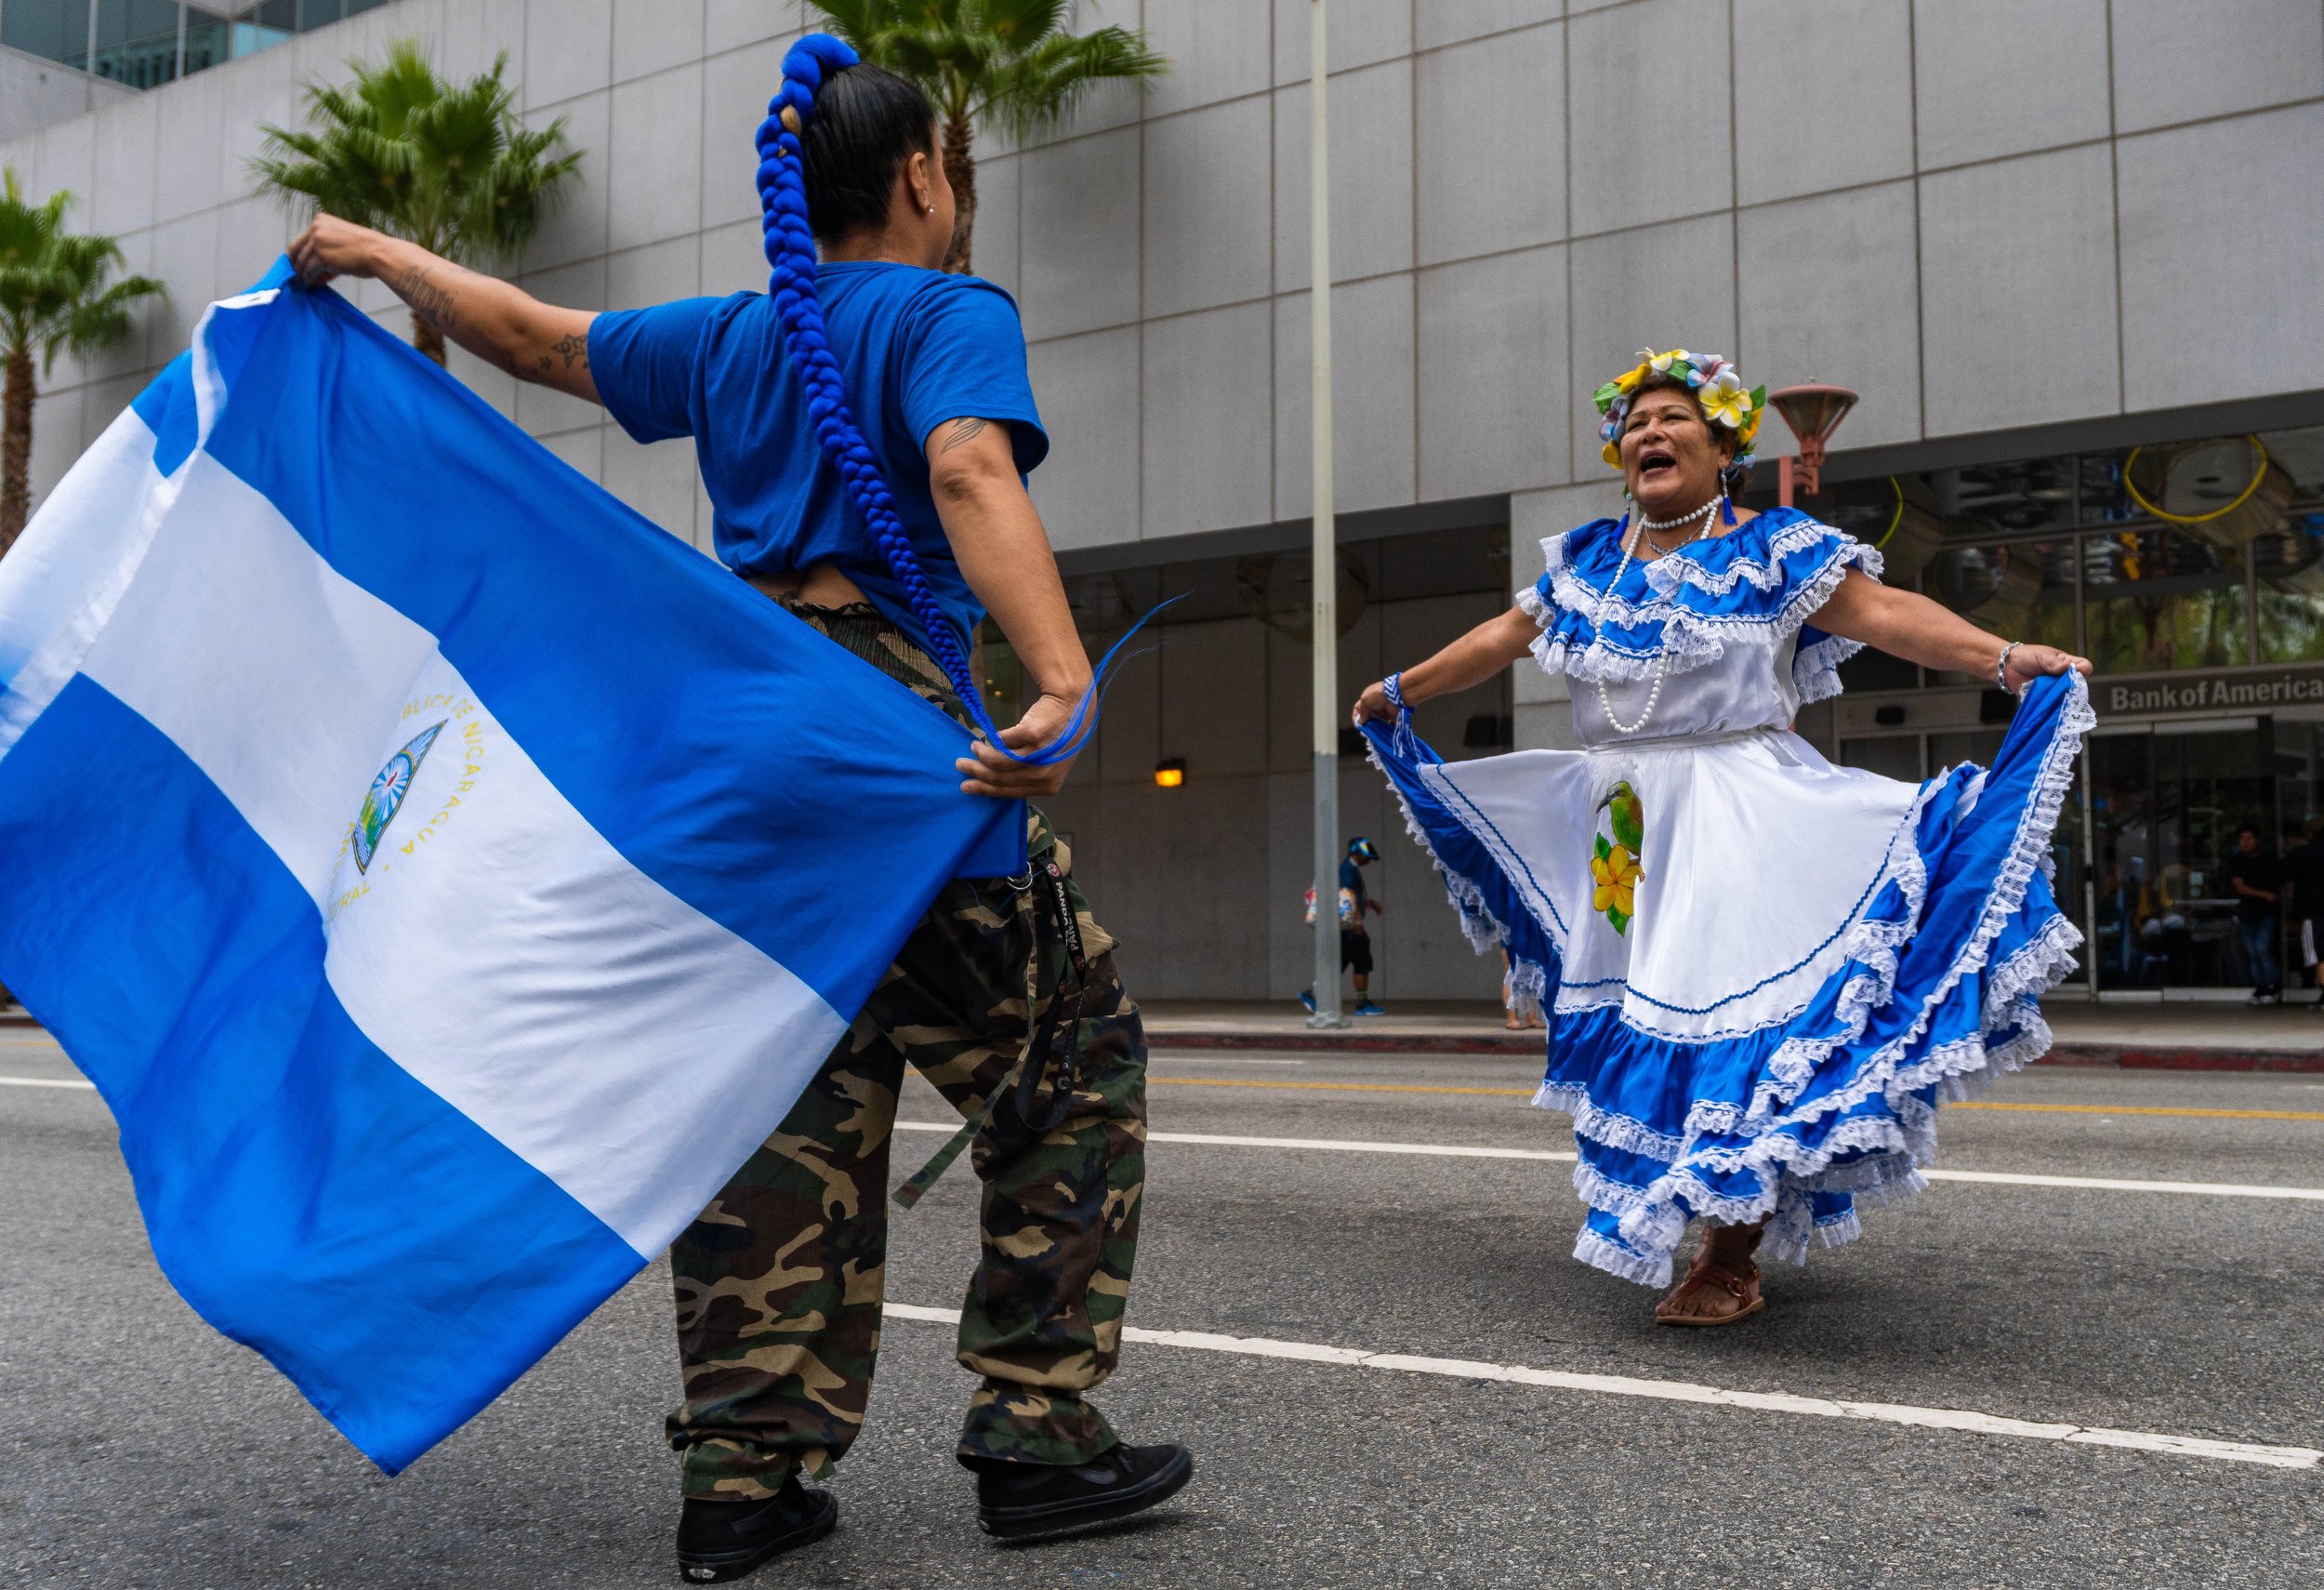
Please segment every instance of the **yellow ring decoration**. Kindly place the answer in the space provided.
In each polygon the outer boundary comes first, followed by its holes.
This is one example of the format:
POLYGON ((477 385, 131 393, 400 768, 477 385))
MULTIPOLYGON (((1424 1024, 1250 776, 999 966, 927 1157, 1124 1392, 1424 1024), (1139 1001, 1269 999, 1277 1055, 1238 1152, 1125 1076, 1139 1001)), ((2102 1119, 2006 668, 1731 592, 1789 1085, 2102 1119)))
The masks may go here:
POLYGON ((2137 489, 2132 479, 2132 470, 2143 447, 2133 448, 2123 464, 2123 484, 2127 494, 2134 503, 2152 517, 2169 523, 2186 525, 2204 523, 2219 519, 2239 508, 2255 493, 2266 475, 2271 460, 2265 445, 2255 434, 2247 434, 2246 439, 2259 455, 2259 463, 2250 483, 2233 501, 2218 510, 2197 516, 2183 516, 2171 513, 2149 502, 2137 489))
POLYGON ((1890 523, 1871 545, 1875 550, 1882 549, 1900 525, 1905 500, 1899 481, 1893 474, 1889 479, 1895 498, 1894 510, 1890 523))

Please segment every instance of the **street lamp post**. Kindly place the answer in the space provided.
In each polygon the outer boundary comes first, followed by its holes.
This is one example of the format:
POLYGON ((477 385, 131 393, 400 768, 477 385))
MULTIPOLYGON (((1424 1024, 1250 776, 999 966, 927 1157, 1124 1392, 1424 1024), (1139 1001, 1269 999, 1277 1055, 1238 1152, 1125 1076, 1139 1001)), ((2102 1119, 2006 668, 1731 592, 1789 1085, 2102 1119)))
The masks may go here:
POLYGON ((1338 894, 1339 825, 1337 814, 1340 710, 1337 672, 1336 541, 1333 494, 1330 279, 1328 247, 1327 0, 1311 0, 1311 280, 1313 465, 1311 618, 1314 753, 1314 1006, 1308 1026, 1332 1029, 1347 1025, 1340 1006, 1338 894))
POLYGON ((1778 459, 1778 502, 1785 507, 1794 506, 1795 495, 1816 496, 1820 485, 1820 470, 1829 438, 1858 400, 1858 393, 1842 386, 1813 382, 1779 389, 1767 397, 1799 441, 1798 459, 1785 455, 1778 459))

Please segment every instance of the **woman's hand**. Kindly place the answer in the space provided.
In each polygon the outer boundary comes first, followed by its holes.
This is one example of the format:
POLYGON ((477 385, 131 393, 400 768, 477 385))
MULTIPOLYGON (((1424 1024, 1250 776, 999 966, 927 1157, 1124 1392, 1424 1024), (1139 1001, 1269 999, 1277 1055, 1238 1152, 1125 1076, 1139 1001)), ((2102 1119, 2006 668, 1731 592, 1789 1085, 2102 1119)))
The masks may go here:
POLYGON ((382 245, 391 241, 382 233, 327 214, 319 214, 289 246, 288 256, 303 283, 318 286, 339 275, 372 277, 378 273, 382 245))
POLYGON ((2089 660, 2046 645, 2027 643, 2019 645, 2009 654, 2006 669, 2007 687, 2013 695, 2020 695, 2035 678, 2061 675, 2070 670, 2087 677, 2093 672, 2093 665, 2089 660))
MULTIPOLYGON (((1074 758, 1037 766, 1013 761, 987 742, 976 743, 973 757, 957 759, 955 766, 963 775, 962 791, 1010 800, 1051 795, 1062 789, 1074 758)), ((1052 742, 1064 728, 1079 699, 1045 693, 1033 703, 1016 724, 999 731, 1002 743, 1012 750, 1030 751, 1052 742)))
POLYGON ((1397 716, 1396 709, 1388 697, 1383 681, 1367 685, 1353 707, 1352 719, 1353 725, 1359 728, 1369 721, 1393 724, 1397 716))

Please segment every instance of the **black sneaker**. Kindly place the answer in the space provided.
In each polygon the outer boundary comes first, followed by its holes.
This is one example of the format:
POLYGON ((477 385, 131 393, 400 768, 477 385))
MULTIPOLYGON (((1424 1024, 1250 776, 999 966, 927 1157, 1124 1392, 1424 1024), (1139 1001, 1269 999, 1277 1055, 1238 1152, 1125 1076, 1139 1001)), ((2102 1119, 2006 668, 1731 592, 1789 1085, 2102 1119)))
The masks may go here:
POLYGON ((741 1578, 776 1556, 824 1539, 836 1528, 837 1502, 830 1494, 804 1487, 795 1474, 787 1477, 777 1497, 760 1502, 685 1500, 678 1534, 677 1550, 681 1579, 690 1583, 715 1583, 741 1578))
POLYGON ((1193 1476, 1194 1461, 1186 1448, 1170 1444, 1139 1447, 1118 1444, 1085 1464, 1063 1466, 986 1460, 971 1464, 978 1473, 979 1524, 985 1532, 1005 1539, 1056 1532, 1123 1518, 1155 1505, 1178 1492, 1193 1476))

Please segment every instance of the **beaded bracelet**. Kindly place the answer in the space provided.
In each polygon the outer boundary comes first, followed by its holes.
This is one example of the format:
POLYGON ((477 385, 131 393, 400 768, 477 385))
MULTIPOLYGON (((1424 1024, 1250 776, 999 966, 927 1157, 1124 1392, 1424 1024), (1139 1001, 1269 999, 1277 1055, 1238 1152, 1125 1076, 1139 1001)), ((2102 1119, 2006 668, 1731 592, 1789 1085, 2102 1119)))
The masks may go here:
POLYGON ((2007 678, 2007 667, 2011 655, 2025 643, 2017 640, 2006 643, 1996 663, 1995 675, 1998 688, 2007 694, 2015 695, 2019 693, 2011 691, 2007 678))

